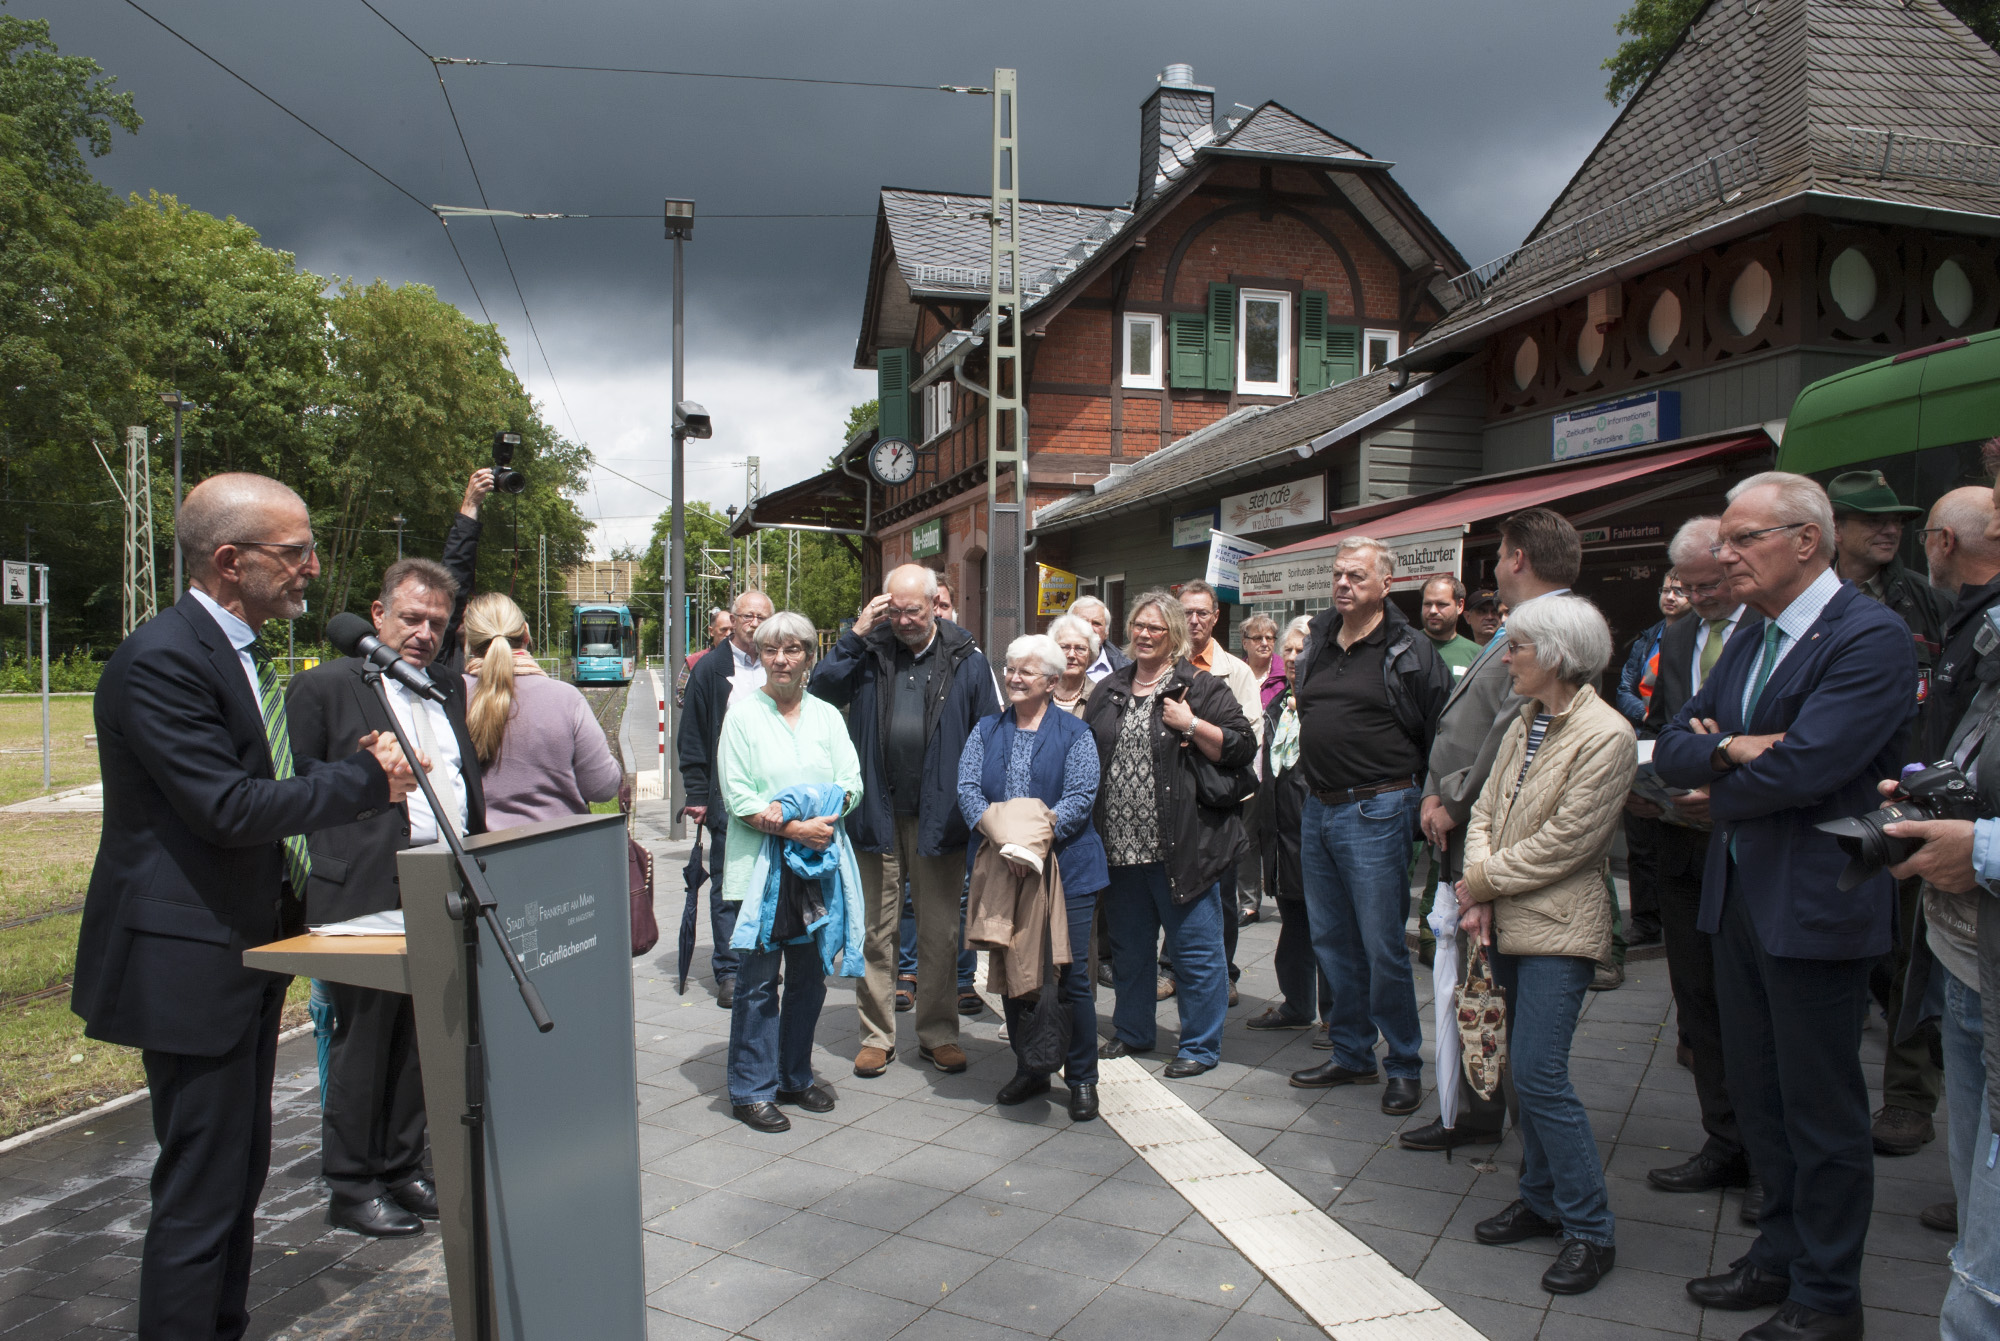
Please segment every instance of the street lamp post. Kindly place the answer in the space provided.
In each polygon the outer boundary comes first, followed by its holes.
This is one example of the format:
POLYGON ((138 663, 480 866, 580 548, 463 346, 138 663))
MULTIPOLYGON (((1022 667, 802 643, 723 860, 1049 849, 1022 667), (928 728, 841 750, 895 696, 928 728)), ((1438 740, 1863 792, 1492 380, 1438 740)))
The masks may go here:
POLYGON ((176 602, 180 599, 183 589, 182 555, 178 535, 179 514, 182 498, 182 414, 189 404, 177 390, 160 393, 161 401, 172 409, 174 422, 173 484, 173 500, 175 535, 173 550, 173 587, 171 600, 176 602))
MULTIPOLYGON (((694 201, 682 199, 664 200, 664 236, 673 243, 672 284, 672 350, 671 399, 673 418, 671 449, 671 519, 668 560, 669 594, 665 613, 668 631, 668 696, 679 684, 686 657, 685 581, 684 440, 694 430, 683 413, 684 353, 683 301, 683 243, 692 236, 694 201)), ((671 836, 676 840, 685 836, 681 811, 685 801, 677 769, 673 769, 668 790, 671 836)), ((700 415, 700 431, 693 436, 709 437, 708 420, 705 412, 700 415)))
POLYGON ((397 529, 398 563, 403 559, 403 530, 406 520, 405 516, 399 513, 391 519, 397 529))

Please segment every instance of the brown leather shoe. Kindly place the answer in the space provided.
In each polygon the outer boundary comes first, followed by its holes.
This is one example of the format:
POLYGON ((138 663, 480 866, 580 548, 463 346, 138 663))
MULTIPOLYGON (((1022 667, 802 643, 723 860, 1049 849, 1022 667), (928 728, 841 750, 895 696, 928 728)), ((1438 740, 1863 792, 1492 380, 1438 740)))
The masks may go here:
POLYGON ((857 1055, 854 1067, 854 1075, 863 1078, 872 1078, 881 1076, 895 1057, 894 1048, 886 1050, 873 1046, 862 1047, 857 1055))
POLYGON ((1888 1156, 1911 1156, 1936 1136, 1931 1116, 1906 1108, 1890 1105, 1884 1107, 1875 1114, 1871 1130, 1873 1148, 1877 1154, 1888 1156))
POLYGON ((963 1073, 968 1067, 968 1059, 962 1048, 956 1044, 947 1044, 934 1049, 920 1047, 920 1054, 924 1060, 931 1062, 938 1071, 949 1074, 963 1073))

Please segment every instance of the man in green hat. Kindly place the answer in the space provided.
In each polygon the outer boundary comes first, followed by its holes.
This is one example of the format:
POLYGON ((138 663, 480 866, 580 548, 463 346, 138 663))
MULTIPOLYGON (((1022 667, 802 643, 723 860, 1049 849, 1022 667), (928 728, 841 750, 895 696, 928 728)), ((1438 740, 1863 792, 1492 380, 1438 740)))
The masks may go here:
MULTIPOLYGON (((1898 557, 1907 517, 1923 515, 1923 508, 1902 504, 1880 470, 1855 470, 1837 476, 1826 486, 1836 519, 1837 574, 1901 615, 1913 633, 1918 664, 1918 702, 1928 698, 1936 661, 1942 649, 1949 602, 1929 582, 1907 571, 1898 557)), ((1899 881, 1898 945, 1871 974, 1871 988, 1889 1023, 1890 1037, 1883 1070, 1884 1105, 1874 1118, 1872 1133, 1875 1150, 1881 1155, 1910 1155, 1935 1137, 1933 1118, 1942 1093, 1941 1043, 1936 1022, 1927 1020, 1900 1043, 1895 1041, 1913 937, 1919 934, 1920 881, 1899 881)))

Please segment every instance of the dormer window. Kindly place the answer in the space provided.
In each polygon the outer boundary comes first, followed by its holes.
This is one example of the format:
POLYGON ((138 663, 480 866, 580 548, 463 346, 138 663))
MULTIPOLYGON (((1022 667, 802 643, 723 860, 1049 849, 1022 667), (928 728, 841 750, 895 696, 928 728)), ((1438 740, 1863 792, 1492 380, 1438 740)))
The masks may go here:
POLYGON ((1238 306, 1239 338, 1236 377, 1238 393, 1289 397, 1293 393, 1291 358, 1291 294, 1245 288, 1239 291, 1238 306))

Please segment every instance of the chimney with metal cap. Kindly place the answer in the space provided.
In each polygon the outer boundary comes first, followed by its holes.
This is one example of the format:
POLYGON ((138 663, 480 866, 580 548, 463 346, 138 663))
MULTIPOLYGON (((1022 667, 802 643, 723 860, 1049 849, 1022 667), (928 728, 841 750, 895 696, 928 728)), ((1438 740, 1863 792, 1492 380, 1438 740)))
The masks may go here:
POLYGON ((1159 77, 1159 86, 1142 104, 1141 152, 1138 192, 1135 207, 1143 205, 1160 186, 1168 169, 1176 163, 1175 149, 1200 131, 1204 138, 1213 133, 1214 88, 1195 85, 1193 67, 1185 63, 1168 64, 1159 77))

